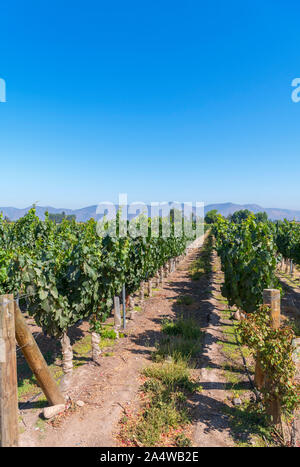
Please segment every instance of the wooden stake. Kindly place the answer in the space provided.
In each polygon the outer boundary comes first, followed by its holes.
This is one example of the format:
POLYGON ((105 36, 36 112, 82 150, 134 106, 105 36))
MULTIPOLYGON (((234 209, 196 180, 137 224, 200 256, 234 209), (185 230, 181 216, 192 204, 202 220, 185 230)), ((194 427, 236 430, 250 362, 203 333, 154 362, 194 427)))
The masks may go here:
MULTIPOLYGON (((263 303, 269 307, 270 307, 271 319, 271 325, 272 329, 277 330, 280 326, 280 291, 276 289, 265 289, 263 292, 263 303)), ((273 399, 267 404, 266 411, 270 419, 270 422, 274 425, 281 427, 281 410, 279 398, 274 395, 273 399)), ((266 387, 271 387, 272 381, 266 376, 265 383, 266 387)))
POLYGON ((140 305, 143 305, 144 304, 145 290, 145 283, 143 280, 140 285, 140 305))
MULTIPOLYGON (((265 289, 263 292, 263 301, 264 305, 270 306, 270 310, 272 322, 272 328, 277 329, 280 325, 280 291, 276 289, 265 289)), ((256 360, 255 372, 254 383, 258 389, 262 389, 265 383, 265 376, 260 364, 259 353, 258 354, 256 360)))
POLYGON ((4 295, 0 297, 0 447, 18 447, 18 435, 19 431, 18 422, 18 408, 17 385, 16 347, 15 340, 14 300, 13 295, 4 295))
POLYGON ((272 323, 271 325, 272 329, 278 329, 280 326, 280 290, 276 289, 264 289, 263 294, 263 301, 264 305, 267 305, 270 309, 272 323))
POLYGON ((128 296, 128 305, 129 319, 133 320, 135 316, 136 312, 134 309, 134 300, 132 296, 130 296, 132 295, 128 296))
POLYGON ((120 306, 120 302, 119 297, 115 296, 114 299, 114 329, 117 335, 118 338, 119 336, 119 330, 121 326, 121 321, 120 306))
POLYGON ((17 304, 14 301, 15 325, 15 331, 16 339, 28 364, 35 376, 39 385, 43 391, 50 405, 65 404, 65 399, 52 375, 42 354, 35 340, 32 335, 24 318, 17 304))
POLYGON ((293 260, 291 260, 290 265, 290 274, 293 278, 294 272, 294 267, 293 260))
POLYGON ((159 271, 155 273, 157 274, 155 276, 156 282, 156 288, 159 288, 160 286, 160 276, 159 271))
POLYGON ((123 329, 127 328, 126 327, 126 290, 125 285, 123 285, 122 290, 122 299, 123 315, 123 329))
POLYGON ((65 378, 65 382, 66 381, 70 382, 70 379, 72 375, 73 369, 73 351, 70 339, 67 333, 68 332, 64 332, 60 340, 61 344, 62 354, 62 364, 64 375, 68 375, 68 378, 65 378))
POLYGON ((160 277, 159 275, 160 279, 160 286, 163 286, 164 275, 163 272, 163 267, 161 267, 159 273, 160 271, 160 277))
POLYGON ((101 350, 99 347, 99 343, 100 345, 101 338, 100 334, 99 334, 95 332, 91 332, 91 336, 92 354, 92 360, 97 363, 99 363, 98 361, 101 354, 101 350))
POLYGON ((152 279, 149 279, 148 284, 148 296, 151 297, 152 295, 152 279))
POLYGON ((285 273, 288 273, 289 265, 289 261, 287 258, 285 261, 285 273))

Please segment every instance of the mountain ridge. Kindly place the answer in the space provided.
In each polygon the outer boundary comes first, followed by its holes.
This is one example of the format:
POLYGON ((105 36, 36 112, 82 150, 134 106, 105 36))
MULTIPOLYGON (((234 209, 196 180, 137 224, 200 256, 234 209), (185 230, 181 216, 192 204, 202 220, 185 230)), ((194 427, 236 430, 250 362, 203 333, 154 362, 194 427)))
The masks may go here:
MULTIPOLYGON (((282 220, 284 219, 300 221, 300 210, 296 210, 277 208, 264 208, 254 203, 240 204, 227 202, 225 203, 216 203, 205 205, 204 209, 205 213, 213 209, 217 209, 219 213, 226 217, 238 210, 247 209, 255 213, 265 211, 271 220, 282 220)), ((77 209, 57 208, 49 206, 36 206, 36 213, 43 221, 45 212, 54 213, 60 213, 64 211, 66 215, 76 215, 76 220, 80 222, 84 222, 93 217, 97 220, 102 216, 96 213, 97 205, 93 205, 77 209)), ((17 208, 10 206, 8 207, 0 207, 0 211, 11 220, 14 221, 25 215, 31 207, 23 208, 17 208)))

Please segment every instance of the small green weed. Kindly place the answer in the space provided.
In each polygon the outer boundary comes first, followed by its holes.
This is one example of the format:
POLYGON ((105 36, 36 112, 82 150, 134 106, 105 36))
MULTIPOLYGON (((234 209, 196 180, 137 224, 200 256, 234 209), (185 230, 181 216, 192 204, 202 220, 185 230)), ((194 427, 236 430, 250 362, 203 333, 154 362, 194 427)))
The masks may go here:
POLYGON ((188 306, 195 302, 194 301, 193 297, 192 297, 188 295, 184 295, 177 298, 177 304, 182 305, 186 305, 188 306))

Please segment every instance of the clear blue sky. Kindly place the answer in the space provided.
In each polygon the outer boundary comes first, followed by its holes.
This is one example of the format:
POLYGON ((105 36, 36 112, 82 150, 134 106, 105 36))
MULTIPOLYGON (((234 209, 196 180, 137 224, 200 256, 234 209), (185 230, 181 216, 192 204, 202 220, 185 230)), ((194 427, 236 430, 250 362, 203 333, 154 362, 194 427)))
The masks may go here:
POLYGON ((0 77, 7 81, 7 103, 0 103, 1 206, 25 207, 36 201, 43 205, 76 208, 108 200, 116 201, 119 192, 127 192, 131 201, 160 201, 167 200, 217 202, 258 203, 265 207, 300 208, 299 184, 300 166, 300 102, 296 104, 291 101, 291 81, 300 75, 300 3, 295 1, 175 1, 90 1, 12 1, 1 4, 0 53, 0 77))

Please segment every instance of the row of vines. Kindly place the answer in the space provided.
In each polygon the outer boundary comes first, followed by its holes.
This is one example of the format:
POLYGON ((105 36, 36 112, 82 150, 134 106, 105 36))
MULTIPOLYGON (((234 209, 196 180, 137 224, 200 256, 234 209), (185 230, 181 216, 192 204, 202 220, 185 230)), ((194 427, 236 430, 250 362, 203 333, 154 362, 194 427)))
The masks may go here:
POLYGON ((281 325, 279 329, 273 329, 268 308, 262 305, 263 289, 278 289, 283 293, 276 271, 278 264, 283 260, 292 260, 296 263, 300 264, 300 226, 294 222, 287 221, 274 223, 269 221, 258 222, 253 215, 239 223, 231 222, 219 216, 213 228, 216 249, 221 261, 221 267, 224 274, 224 282, 222 286, 222 294, 227 299, 230 306, 234 306, 241 311, 243 318, 237 329, 242 343, 248 345, 259 362, 266 376, 267 383, 261 390, 266 407, 276 400, 280 402, 281 410, 287 415, 291 415, 300 404, 300 386, 295 382, 296 366, 293 357, 295 334, 290 326, 281 325))
POLYGON ((285 260, 292 260, 296 264, 300 265, 300 224, 299 224, 285 220, 284 222, 280 222, 276 223, 276 233, 275 235, 278 252, 285 260))
MULTIPOLYGON (((24 307, 46 334, 56 337, 65 337, 68 328, 81 320, 89 320, 92 331, 96 331, 111 313, 114 296, 119 296, 124 284, 128 296, 137 291, 143 281, 149 280, 170 259, 180 256, 185 250, 188 240, 184 233, 180 236, 175 235, 174 218, 167 238, 162 235, 163 219, 159 218, 159 235, 152 235, 151 226, 151 219, 147 219, 146 235, 134 236, 104 235, 112 226, 112 221, 104 221, 99 235, 99 223, 92 219, 83 224, 65 220, 60 224, 56 224, 46 215, 44 221, 40 220, 32 209, 24 217, 13 223, 8 222, 0 216, 0 294, 12 294, 19 298, 20 308, 24 307)), ((117 229, 122 228, 119 214, 116 220, 117 229)))

